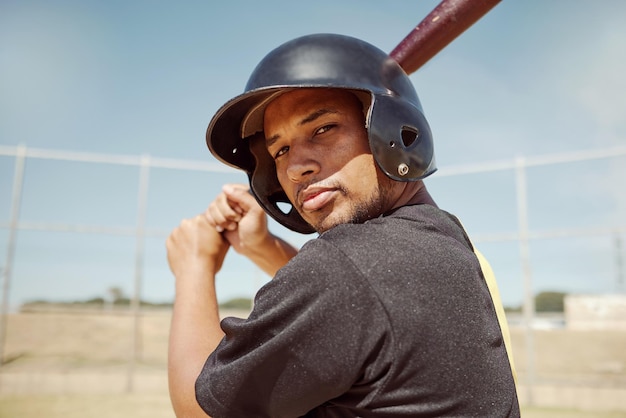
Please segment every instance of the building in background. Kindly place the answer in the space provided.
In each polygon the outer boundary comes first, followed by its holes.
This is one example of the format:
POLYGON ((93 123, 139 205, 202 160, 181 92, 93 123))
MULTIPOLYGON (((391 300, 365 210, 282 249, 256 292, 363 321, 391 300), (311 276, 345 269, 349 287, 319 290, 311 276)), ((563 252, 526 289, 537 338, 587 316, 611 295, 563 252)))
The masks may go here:
POLYGON ((626 331, 626 295, 620 294, 588 295, 577 295, 574 294, 565 296, 564 310, 566 327, 571 330, 613 330, 626 331))

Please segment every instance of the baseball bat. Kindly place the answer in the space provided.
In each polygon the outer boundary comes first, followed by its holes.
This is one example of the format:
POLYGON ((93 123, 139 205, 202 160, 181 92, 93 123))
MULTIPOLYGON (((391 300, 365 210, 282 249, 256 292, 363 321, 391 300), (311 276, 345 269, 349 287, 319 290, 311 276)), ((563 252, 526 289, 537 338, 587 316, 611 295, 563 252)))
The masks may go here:
POLYGON ((421 67, 463 32, 477 21, 496 5, 501 0, 444 0, 427 15, 394 49, 390 54, 401 66, 407 74, 411 74, 421 67))

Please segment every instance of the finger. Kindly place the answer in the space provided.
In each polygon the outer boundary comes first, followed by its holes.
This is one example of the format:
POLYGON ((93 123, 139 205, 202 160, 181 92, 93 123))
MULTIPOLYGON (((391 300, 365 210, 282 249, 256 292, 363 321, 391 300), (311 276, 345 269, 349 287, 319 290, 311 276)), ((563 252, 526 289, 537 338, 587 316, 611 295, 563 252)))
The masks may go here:
POLYGON ((246 213, 252 209, 256 209, 259 205, 253 195, 251 194, 247 185, 237 184, 227 184, 223 186, 222 190, 226 196, 231 205, 242 209, 242 214, 246 213))
POLYGON ((236 229, 237 223, 241 219, 241 215, 236 212, 229 204, 224 194, 220 194, 215 201, 210 204, 205 213, 205 216, 211 225, 215 227, 220 233, 224 230, 232 230, 236 229))
POLYGON ((222 191, 226 197, 231 208, 241 215, 244 216, 247 212, 246 208, 241 206, 241 195, 249 192, 249 187, 244 184, 227 184, 222 187, 222 191))

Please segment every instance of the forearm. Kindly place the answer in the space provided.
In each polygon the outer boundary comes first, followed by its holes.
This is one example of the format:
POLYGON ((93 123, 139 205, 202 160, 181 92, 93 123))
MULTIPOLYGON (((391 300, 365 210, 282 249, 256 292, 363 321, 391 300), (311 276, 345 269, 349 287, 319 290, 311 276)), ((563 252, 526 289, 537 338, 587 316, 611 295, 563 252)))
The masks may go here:
POLYGON ((269 234, 263 242, 253 248, 248 248, 244 255, 257 265, 257 266, 271 277, 291 259, 299 252, 296 248, 279 237, 269 234))
POLYGON ((197 403, 195 396, 195 382, 208 356, 213 352, 224 335, 220 327, 220 323, 217 299, 215 293, 214 276, 200 273, 194 277, 176 277, 176 294, 172 316, 169 345, 168 364, 168 375, 170 396, 176 415, 180 417, 203 417, 207 416, 197 403))

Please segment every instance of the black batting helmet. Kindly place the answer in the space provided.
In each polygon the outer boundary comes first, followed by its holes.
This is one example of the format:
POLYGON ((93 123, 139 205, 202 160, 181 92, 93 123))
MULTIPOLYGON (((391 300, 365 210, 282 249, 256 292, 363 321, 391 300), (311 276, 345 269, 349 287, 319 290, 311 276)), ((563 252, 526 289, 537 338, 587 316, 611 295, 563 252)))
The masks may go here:
POLYGON ((396 61, 383 51, 366 42, 347 36, 331 34, 317 34, 297 38, 284 44, 267 54, 254 70, 243 93, 229 101, 219 109, 208 126, 206 140, 211 153, 224 163, 246 171, 249 178, 251 190, 258 201, 275 220, 292 230, 303 233, 313 233, 313 229, 292 206, 277 179, 274 163, 266 149, 263 133, 263 112, 270 101, 282 92, 296 88, 340 88, 352 91, 363 103, 370 148, 379 167, 389 177, 398 181, 417 181, 436 171, 431 131, 425 118, 416 92, 409 78, 396 61))

